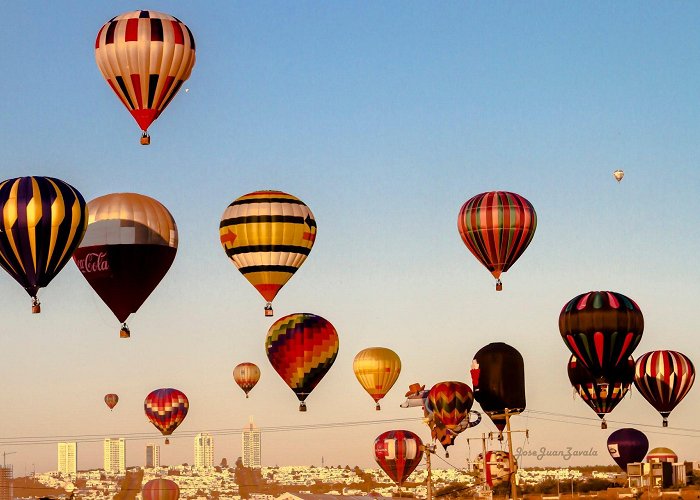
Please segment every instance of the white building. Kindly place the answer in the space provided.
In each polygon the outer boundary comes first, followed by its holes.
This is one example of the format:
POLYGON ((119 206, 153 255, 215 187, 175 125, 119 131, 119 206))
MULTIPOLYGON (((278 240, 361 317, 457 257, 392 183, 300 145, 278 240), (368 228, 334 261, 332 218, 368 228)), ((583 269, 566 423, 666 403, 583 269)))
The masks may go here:
POLYGON ((146 445, 146 468, 156 468, 160 467, 160 449, 159 445, 151 443, 146 445))
POLYGON ((245 467, 256 468, 261 468, 261 434, 260 430, 256 428, 253 422, 253 418, 251 415, 249 423, 249 428, 242 433, 242 462, 245 467))
POLYGON ((105 438, 104 443, 104 469, 106 472, 119 473, 123 473, 126 471, 125 462, 125 440, 122 438, 105 438))
POLYGON ((214 454, 213 439, 211 435, 207 433, 200 433, 195 436, 194 443, 194 453, 195 457, 194 462, 194 467, 198 469, 208 469, 213 467, 214 459, 214 454))
POLYGON ((58 443, 57 456, 57 469, 59 473, 67 475, 75 475, 77 471, 77 442, 63 442, 58 443))

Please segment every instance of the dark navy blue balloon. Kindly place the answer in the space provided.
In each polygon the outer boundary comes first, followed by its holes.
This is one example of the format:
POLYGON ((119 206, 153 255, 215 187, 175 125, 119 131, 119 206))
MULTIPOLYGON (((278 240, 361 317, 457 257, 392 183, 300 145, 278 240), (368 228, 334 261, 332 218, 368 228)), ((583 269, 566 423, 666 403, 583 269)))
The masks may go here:
POLYGON ((646 435, 642 432, 633 428, 623 428, 613 432, 609 437, 607 443, 609 453, 618 465, 626 472, 628 464, 642 462, 649 448, 649 443, 646 435))

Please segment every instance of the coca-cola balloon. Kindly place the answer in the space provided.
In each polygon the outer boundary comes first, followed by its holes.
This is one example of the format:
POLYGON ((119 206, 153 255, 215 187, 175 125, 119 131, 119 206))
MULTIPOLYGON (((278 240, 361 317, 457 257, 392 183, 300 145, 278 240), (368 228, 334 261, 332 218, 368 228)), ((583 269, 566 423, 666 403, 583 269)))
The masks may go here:
POLYGON ((130 331, 125 322, 130 315, 138 310, 167 272, 175 257, 178 240, 177 227, 171 214, 161 203, 147 196, 133 193, 116 193, 99 197, 88 203, 89 217, 87 230, 82 242, 74 254, 74 260, 84 277, 122 324, 120 335, 124 339, 130 337, 130 331))

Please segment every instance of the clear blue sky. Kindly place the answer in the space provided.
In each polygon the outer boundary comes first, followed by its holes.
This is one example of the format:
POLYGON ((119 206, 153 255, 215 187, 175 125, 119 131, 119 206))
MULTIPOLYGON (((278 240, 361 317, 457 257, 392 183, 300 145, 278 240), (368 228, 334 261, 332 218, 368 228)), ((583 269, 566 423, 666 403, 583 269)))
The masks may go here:
MULTIPOLYGON (((695 309, 700 290, 698 212, 700 141, 700 7, 697 3, 581 2, 206 2, 66 2, 28 1, 5 4, 0 41, 2 45, 0 178, 49 174, 73 184, 88 200, 110 192, 133 191, 157 198, 171 210, 180 230, 180 247, 172 269, 152 296, 130 321, 132 339, 117 339, 118 323, 71 262, 42 294, 43 314, 32 317, 26 293, 7 275, 0 276, 0 395, 3 411, 1 436, 118 435, 155 431, 143 416, 143 399, 153 388, 173 386, 188 394, 192 408, 180 432, 241 428, 252 414, 261 427, 418 416, 416 411, 397 408, 409 383, 466 380, 473 353, 489 342, 504 341, 519 349, 525 358, 529 409, 593 418, 593 411, 572 396, 565 369, 568 353, 556 329, 559 310, 571 297, 588 290, 616 290, 638 301, 647 325, 636 355, 654 349, 676 349, 700 363, 695 309), (270 321, 262 316, 262 299, 227 260, 218 240, 218 221, 227 204, 244 193, 265 188, 280 189, 302 198, 317 216, 318 238, 308 261, 275 300, 275 313, 312 312, 329 319, 340 333, 340 351, 336 364, 308 400, 309 413, 298 413, 296 398, 267 363, 263 342, 270 321), (94 62, 94 38, 104 21, 136 7, 157 10, 177 16, 191 28, 197 43, 197 63, 186 86, 151 129, 152 146, 140 147, 138 127, 104 82, 94 62), (538 229, 530 248, 504 278, 504 292, 496 294, 491 277, 463 246, 455 226, 458 209, 472 195, 494 189, 512 190, 528 198, 538 211, 538 229), (404 371, 378 414, 351 372, 355 353, 375 344, 393 348, 403 359, 404 371), (263 378, 247 401, 232 381, 231 369, 241 361, 257 362, 263 378), (111 415, 101 399, 106 392, 117 392, 122 400, 111 415), (610 173, 619 167, 627 173, 619 186, 610 173)), ((375 436, 398 425, 428 436, 427 429, 418 422, 263 435, 263 464, 344 464, 374 465, 372 445, 375 436)), ((612 463, 604 444, 610 431, 534 414, 513 419, 515 428, 530 428, 529 449, 596 449, 600 456, 577 463, 612 463)), ((652 446, 670 446, 684 458, 696 460, 700 436, 694 431, 699 404, 697 387, 671 415, 669 430, 646 428, 652 446)), ((56 445, 1 446, 21 476, 23 468, 56 469, 56 445)), ((661 417, 636 392, 619 406, 610 420, 659 425, 661 417)), ((172 446, 162 449, 164 463, 192 462, 192 439, 176 434, 172 446)), ((101 467, 102 444, 79 444, 79 468, 101 467)), ((240 455, 238 435, 216 437, 215 461, 240 455)), ((144 464, 144 440, 127 443, 127 464, 144 464)), ((463 467, 470 450, 463 435, 451 453, 450 463, 463 467)), ((488 423, 470 431, 471 438, 494 428, 488 423)), ((526 466, 558 463, 528 458, 526 466)))

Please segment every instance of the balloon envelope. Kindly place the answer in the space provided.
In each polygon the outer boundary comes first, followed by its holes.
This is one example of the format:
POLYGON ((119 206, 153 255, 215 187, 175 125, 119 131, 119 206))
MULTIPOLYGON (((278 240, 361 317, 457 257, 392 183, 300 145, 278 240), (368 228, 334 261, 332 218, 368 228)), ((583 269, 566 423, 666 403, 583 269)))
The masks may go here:
POLYGON ((151 480, 144 484, 142 491, 143 500, 178 500, 180 495, 180 490, 177 484, 173 481, 168 479, 159 478, 151 480))
POLYGON ((144 410, 146 415, 153 425, 165 436, 169 436, 182 422, 186 416, 188 411, 189 405, 188 399, 184 393, 176 389, 170 388, 155 389, 145 398, 144 405, 144 410))
POLYGON ((353 371, 358 381, 365 390, 374 400, 377 404, 377 409, 379 409, 379 400, 383 398, 392 387, 398 378, 401 370, 401 361, 398 355, 390 349, 382 347, 372 347, 360 351, 355 357, 353 363, 353 371))
POLYGON ((680 352, 665 350, 647 352, 638 358, 635 368, 634 383, 640 393, 663 417, 663 426, 667 427, 667 417, 683 399, 694 384, 695 372, 693 364, 689 358, 680 352))
POLYGON ((404 430, 391 430, 381 434, 376 438, 374 443, 375 459, 378 464, 395 483, 400 487, 415 469, 421 461, 423 456, 422 441, 417 435, 410 431, 404 430))
POLYGON ((104 400, 106 404, 110 409, 110 410, 114 408, 118 402, 119 398, 117 394, 111 393, 104 396, 104 400))
POLYGON ((561 336, 572 354, 587 367, 596 379, 603 382, 609 378, 614 379, 617 371, 625 368, 628 359, 642 338, 644 326, 644 320, 641 310, 633 300, 620 293, 607 291, 592 291, 577 296, 565 304, 559 316, 559 328, 561 336))
POLYGON ((242 274, 258 291, 268 303, 272 302, 279 291, 305 261, 314 243, 316 235, 316 222, 310 209, 300 200, 294 196, 278 191, 257 191, 243 196, 233 201, 223 213, 220 224, 220 241, 227 255, 242 274))
POLYGON ((637 463, 642 462, 649 448, 649 443, 645 434, 637 429, 631 428, 622 428, 611 433, 607 441, 608 450, 611 456, 624 472, 626 472, 628 463, 637 463))
MULTIPOLYGON (((510 456, 508 452, 500 450, 491 450, 486 452, 485 471, 484 470, 484 454, 480 453, 477 458, 479 469, 484 472, 485 478, 488 485, 492 488, 508 480, 511 474, 510 465, 510 456)), ((517 461, 514 456, 513 461, 515 471, 517 471, 517 461)))
POLYGON ((497 279, 512 266, 525 250, 533 239, 537 224, 537 217, 533 206, 527 199, 515 193, 503 191, 493 191, 479 194, 466 201, 460 210, 458 218, 458 229, 464 243, 470 251, 491 273, 497 279))
POLYGON ((294 392, 301 403, 300 410, 305 411, 304 401, 326 374, 333 364, 338 354, 339 342, 338 334, 332 324, 322 317, 308 313, 294 313, 278 319, 269 329, 265 344, 266 352, 270 363, 280 376, 294 392))
POLYGON ((129 315, 136 312, 167 273, 175 257, 178 243, 178 231, 174 220, 168 209, 155 199, 137 193, 115 193, 99 197, 87 203, 90 215, 86 233, 73 258, 84 277, 121 323, 125 322, 129 315))
POLYGON ((597 380, 583 363, 579 362, 576 357, 572 355, 569 360, 567 371, 569 379, 573 387, 584 402, 602 419, 606 414, 611 412, 624 397, 633 383, 635 362, 631 356, 626 364, 605 382, 601 383, 597 380))
MULTIPOLYGON (((431 389, 426 400, 426 411, 430 413, 436 427, 443 428, 447 431, 452 430, 454 431, 468 414, 473 402, 473 395, 472 390, 467 384, 457 381, 446 381, 434 385, 431 389)), ((457 433, 449 433, 450 439, 445 438, 445 443, 442 438, 440 440, 444 447, 451 445, 457 433)))
POLYGON ((56 178, 35 176, 10 179, 0 182, 0 264, 35 300, 39 289, 48 285, 65 265, 82 239, 87 225, 88 217, 88 210, 82 195, 72 186, 56 178))
POLYGON ((512 415, 521 412, 526 408, 526 401, 524 375, 524 361, 518 350, 507 344, 498 342, 489 344, 480 349, 475 355, 470 370, 474 392, 474 397, 487 414, 504 414, 506 407, 512 415))
POLYGON ((258 366, 253 363, 245 362, 237 365, 233 371, 233 377, 238 386, 243 390, 247 398, 249 393, 254 387, 260 379, 260 370, 258 366))
POLYGON ((177 18, 156 11, 136 10, 116 16, 103 25, 97 35, 95 46, 95 57, 98 68, 111 88, 144 132, 164 110, 189 76, 195 63, 195 40, 189 28, 177 18))

